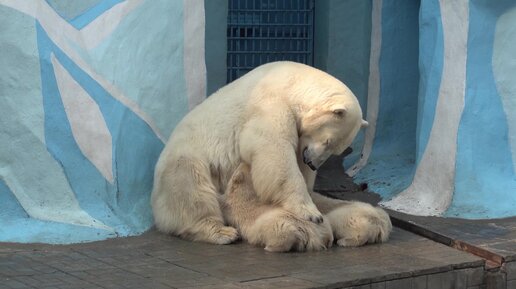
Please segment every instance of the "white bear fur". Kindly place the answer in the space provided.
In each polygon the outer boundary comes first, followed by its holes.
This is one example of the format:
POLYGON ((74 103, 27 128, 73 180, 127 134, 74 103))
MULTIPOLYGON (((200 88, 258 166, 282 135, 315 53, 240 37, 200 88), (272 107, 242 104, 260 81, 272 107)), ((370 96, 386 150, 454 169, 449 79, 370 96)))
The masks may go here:
POLYGON ((261 203, 254 190, 249 166, 245 164, 241 164, 236 170, 229 182, 226 192, 221 198, 221 204, 224 216, 228 224, 232 225, 240 232, 242 239, 254 245, 265 247, 265 250, 273 252, 300 251, 316 251, 326 249, 332 246, 333 242, 333 236, 332 229, 328 221, 325 217, 322 223, 318 224, 301 219, 277 205, 261 203))
POLYGON ((382 209, 363 202, 353 201, 343 201, 331 199, 316 193, 312 193, 313 201, 329 221, 331 225, 334 237, 338 246, 347 247, 352 247, 361 246, 366 244, 381 243, 387 241, 392 230, 392 225, 389 215, 382 209))
POLYGON ((248 165, 242 163, 236 170, 229 183, 225 194, 220 198, 224 216, 228 224, 237 228, 243 239, 254 245, 264 246, 265 250, 275 252, 298 251, 314 251, 326 249, 331 247, 335 236, 337 245, 344 247, 354 247, 368 244, 384 242, 388 240, 392 227, 388 214, 382 209, 363 202, 349 201, 343 201, 333 202, 330 207, 325 207, 329 198, 313 193, 313 200, 316 205, 325 215, 321 224, 317 224, 297 218, 289 212, 276 205, 261 203, 254 190, 248 165))
MULTIPOLYGON (((301 64, 289 62, 277 62, 260 66, 237 80, 220 89, 185 116, 175 129, 161 154, 156 166, 151 201, 156 227, 160 231, 177 235, 186 239, 221 244, 231 243, 238 238, 237 229, 225 225, 217 197, 226 190, 227 183, 238 165, 243 162, 250 165, 253 185, 260 202, 277 204, 300 219, 322 222, 322 215, 313 202, 310 195, 316 175, 306 164, 308 159, 313 166, 319 166, 331 154, 340 154, 349 146, 364 123, 358 101, 351 91, 337 79, 317 69, 301 64)), ((324 204, 330 206, 340 203, 335 200, 323 200, 324 204)))

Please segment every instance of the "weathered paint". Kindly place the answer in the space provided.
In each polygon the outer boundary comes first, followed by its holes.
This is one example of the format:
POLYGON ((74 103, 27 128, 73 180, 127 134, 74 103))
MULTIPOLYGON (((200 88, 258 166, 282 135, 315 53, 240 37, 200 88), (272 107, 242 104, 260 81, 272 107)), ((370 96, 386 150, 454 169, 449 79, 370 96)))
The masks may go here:
POLYGON ((372 189, 387 198, 407 187, 412 179, 414 165, 418 80, 418 19, 419 3, 412 1, 397 2, 381 1, 375 1, 379 6, 381 15, 374 18, 380 18, 379 22, 373 22, 374 27, 378 26, 381 31, 378 36, 372 36, 381 39, 381 43, 378 47, 372 46, 371 56, 377 57, 376 62, 372 57, 369 82, 369 98, 367 118, 371 125, 366 131, 366 142, 362 154, 362 159, 355 167, 349 168, 349 173, 360 170, 355 177, 358 182, 368 182, 372 189), (374 67, 377 62, 376 72, 374 67))
MULTIPOLYGON (((513 52, 516 47, 516 14, 513 10, 516 4, 510 0, 498 1, 454 1, 422 0, 419 12, 419 80, 417 109, 400 99, 389 98, 404 91, 395 89, 399 85, 406 90, 413 90, 402 73, 415 61, 404 62, 410 53, 390 54, 401 41, 388 42, 395 38, 387 31, 400 17, 395 16, 401 9, 389 11, 389 6, 383 3, 382 18, 392 19, 381 24, 381 46, 379 68, 379 98, 375 99, 375 86, 369 87, 369 93, 367 118, 372 125, 366 133, 366 140, 361 161, 347 172, 358 172, 355 180, 368 182, 371 188, 384 198, 383 205, 396 210, 419 215, 433 215, 469 218, 495 218, 513 216, 516 205, 515 149, 516 93, 513 74, 516 68, 516 59, 513 52), (418 127, 411 136, 405 128, 416 122, 418 127), (378 114, 374 113, 374 103, 378 101, 378 114)), ((372 36, 371 63, 376 63, 374 44, 380 42, 372 36)), ((369 83, 376 83, 373 64, 369 78, 369 83)), ((373 7, 378 6, 382 1, 373 1, 373 7)), ((403 43, 403 50, 411 44, 403 43)), ((401 34, 403 29, 395 32, 401 34)))
POLYGON ((516 51, 516 5, 503 13, 497 20, 494 37, 492 63, 493 75, 497 91, 501 98, 504 112, 507 118, 508 132, 508 138, 512 156, 513 170, 516 171, 516 82, 514 79, 514 71, 516 71, 516 58, 513 52, 516 51))
MULTIPOLYGON (((88 241, 142 233, 152 225, 149 200, 154 164, 168 136, 184 114, 204 98, 206 87, 204 55, 222 55, 220 49, 214 54, 205 50, 213 40, 204 44, 204 1, 96 0, 87 1, 41 0, 32 1, 0 0, 0 93, 3 97, 0 118, 0 241, 65 243, 88 241)), ((470 218, 495 218, 515 215, 516 202, 516 85, 513 78, 516 67, 516 9, 513 1, 462 0, 458 1, 434 0, 406 1, 393 3, 379 0, 368 2, 326 0, 319 2, 317 13, 328 16, 315 39, 327 40, 316 44, 315 63, 349 84, 357 94, 370 126, 354 145, 364 146, 351 161, 356 163, 348 171, 382 195, 385 205, 404 212, 470 218), (371 26, 362 22, 370 18, 371 26)), ((221 57, 209 65, 223 62, 221 57)))
MULTIPOLYGON (((472 1, 470 12, 467 65, 465 104, 458 131, 455 188, 452 204, 446 214, 448 216, 458 216, 470 218, 493 218, 512 215, 516 214, 516 178, 511 150, 509 126, 514 125, 509 122, 509 116, 515 112, 511 106, 511 102, 502 99, 514 99, 516 95, 509 92, 503 98, 498 92, 493 71, 494 66, 492 62, 493 58, 502 57, 509 63, 514 62, 514 53, 503 56, 493 54, 495 35, 498 24, 498 33, 513 29, 516 19, 509 21, 505 20, 501 25, 509 25, 505 27, 500 26, 500 16, 516 5, 513 1, 497 1, 495 6, 492 1, 472 1)), ((505 73, 514 74, 509 69, 505 73)), ((505 60, 499 59, 498 65, 505 60)), ((508 37, 506 41, 512 41, 508 37)))
POLYGON ((463 0, 459 1, 439 1, 444 35, 444 59, 442 77, 433 124, 425 150, 417 167, 414 178, 410 186, 390 201, 383 203, 387 207, 412 214, 431 215, 441 215, 449 207, 453 195, 455 168, 455 159, 457 148, 457 132, 464 105, 468 25, 468 1, 463 0))
POLYGON ((204 24, 194 23, 193 19, 203 17, 203 1, 149 1, 139 0, 113 1, 109 0, 84 2, 73 4, 60 1, 37 1, 29 3, 24 1, 0 0, 0 25, 2 32, 0 47, 5 47, 0 58, 0 90, 6 98, 0 109, 2 125, 0 136, 0 161, 3 165, 0 171, 0 195, 2 214, 0 221, 0 241, 65 243, 97 240, 111 237, 139 234, 153 225, 149 201, 154 165, 167 137, 188 109, 204 98, 204 24), (185 37, 186 33, 199 33, 199 37, 185 37))
MULTIPOLYGON (((0 6, 0 12, 6 14, 0 21, 6 21, 1 25, 4 29, 2 41, 6 51, 12 51, 12 53, 2 53, 0 62, 3 70, 0 85, 4 102, 0 109, 1 130, 0 139, 1 146, 0 155, 2 166, 0 178, 15 198, 29 217, 49 221, 62 221, 76 225, 96 227, 102 231, 111 230, 103 224, 90 216, 81 208, 74 195, 59 164, 52 157, 45 147, 44 128, 43 122, 44 114, 41 97, 41 86, 34 19, 7 7, 0 6), (21 27, 28 33, 23 39, 18 32, 21 27), (24 85, 13 85, 13 80, 20 81, 24 85), (17 51, 12 47, 21 47, 17 51)), ((27 233, 28 229, 21 226, 15 229, 27 233)), ((6 237, 11 233, 7 228, 3 228, 6 237)), ((2 221, 9 220, 2 217, 2 221)))

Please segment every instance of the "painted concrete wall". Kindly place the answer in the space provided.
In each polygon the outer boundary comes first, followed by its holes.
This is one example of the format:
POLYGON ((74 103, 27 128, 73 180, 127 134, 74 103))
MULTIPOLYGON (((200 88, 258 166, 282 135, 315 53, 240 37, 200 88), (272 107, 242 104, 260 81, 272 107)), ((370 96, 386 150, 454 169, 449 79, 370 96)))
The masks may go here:
POLYGON ((90 0, 86 1, 44 0, 30 1, 0 0, 0 94, 2 101, 0 108, 0 231, 0 241, 63 243, 89 241, 138 234, 148 229, 153 223, 149 201, 155 162, 166 140, 175 126, 188 111, 205 97, 204 37, 204 2, 200 0, 191 1, 141 0, 90 0))
POLYGON ((361 153, 362 158, 347 169, 350 174, 356 175, 357 182, 367 182, 374 190, 385 198, 390 198, 391 194, 404 189, 410 182, 414 164, 415 150, 419 75, 418 71, 419 47, 419 2, 406 0, 402 1, 374 1, 371 12, 372 18, 370 65, 370 76, 368 80, 368 89, 366 113, 366 119, 372 124, 365 132, 364 148, 361 153))
MULTIPOLYGON (((141 233, 153 225, 149 202, 154 164, 164 143, 175 126, 188 111, 225 82, 225 25, 214 25, 225 18, 226 1, 106 0, 69 1, 64 0, 0 1, 0 118, 0 241, 64 243, 89 241, 141 233), (208 76, 207 90, 205 64, 215 77, 208 76), (204 3, 211 14, 204 18, 204 3)), ((371 125, 354 144, 355 153, 344 166, 359 182, 365 181, 384 198, 384 206, 408 213, 473 218, 495 218, 515 215, 516 199, 516 55, 516 4, 511 0, 497 0, 347 1, 321 0, 316 3, 316 33, 315 64, 348 84, 356 93, 371 125)))
POLYGON ((206 13, 205 18, 206 18, 205 55, 207 75, 207 95, 210 95, 223 86, 226 85, 227 79, 227 28, 228 6, 228 0, 204 0, 206 13))
MULTIPOLYGON (((364 111, 367 109, 367 100, 370 51, 371 36, 371 14, 372 2, 361 0, 315 0, 314 66, 325 71, 347 84, 357 97, 364 111)), ((350 165, 357 161, 361 152, 357 148, 346 160, 346 165, 350 165)), ((364 135, 361 131, 354 142, 353 147, 362 147, 364 142, 364 135)))
POLYGON ((367 119, 373 125, 367 130, 361 160, 347 169, 359 181, 367 181, 372 189, 384 197, 384 206, 411 214, 469 218, 496 218, 516 215, 516 129, 516 93, 514 77, 516 70, 515 40, 516 36, 516 3, 512 1, 464 0, 456 1, 422 0, 419 10, 414 1, 397 1, 373 0, 372 19, 371 57, 367 105, 367 119))

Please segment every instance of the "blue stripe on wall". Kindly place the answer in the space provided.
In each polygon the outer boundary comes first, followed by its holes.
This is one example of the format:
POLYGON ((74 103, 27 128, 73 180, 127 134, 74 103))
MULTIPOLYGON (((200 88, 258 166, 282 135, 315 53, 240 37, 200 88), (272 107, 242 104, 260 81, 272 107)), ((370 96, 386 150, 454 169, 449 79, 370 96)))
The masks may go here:
POLYGON ((105 0, 92 7, 87 10, 69 21, 71 25, 78 29, 81 29, 90 23, 105 12, 117 4, 125 0, 105 0))
POLYGON ((465 106, 458 132, 458 151, 457 155, 455 191, 452 204, 446 214, 448 216, 458 216, 466 218, 495 218, 515 215, 516 201, 516 177, 513 169, 511 154, 508 141, 508 127, 500 96, 497 91, 492 70, 492 62, 494 34, 497 20, 501 14, 515 4, 512 0, 496 1, 481 0, 470 2, 470 23, 468 39, 468 55, 465 106))
POLYGON ((127 228, 117 228, 121 223, 113 212, 108 204, 113 203, 114 188, 107 182, 94 166, 81 152, 74 139, 62 102, 57 85, 51 60, 51 53, 55 53, 58 58, 59 49, 53 44, 41 26, 37 23, 37 31, 38 47, 40 55, 40 62, 42 83, 43 105, 45 113, 45 140, 48 150, 57 161, 62 165, 67 178, 82 208, 92 216, 117 230, 127 231, 127 228))
POLYGON ((417 117, 416 148, 416 164, 418 164, 424 152, 427 145, 435 114, 435 109, 439 92, 443 67, 444 51, 444 46, 442 22, 439 1, 435 0, 424 0, 421 2, 419 30, 420 43, 419 50, 419 73, 420 73, 417 117))
POLYGON ((45 134, 48 150, 61 164, 82 208, 91 215, 108 225, 114 227, 119 235, 127 235, 140 233, 152 226, 152 219, 149 200, 151 191, 154 166, 163 147, 162 143, 147 124, 113 97, 70 59, 50 40, 41 26, 37 23, 38 39, 38 45, 40 53, 44 108, 45 112, 45 134), (70 74, 97 103, 103 115, 113 140, 113 169, 115 177, 114 185, 109 184, 89 161, 82 154, 73 137, 58 90, 52 65, 50 61, 52 52, 70 74))
POLYGON ((82 29, 105 12, 117 4, 126 0, 83 0, 79 1, 59 0, 46 0, 47 3, 64 19, 77 29, 82 29))
MULTIPOLYGON (((0 220, 4 221, 5 220, 9 220, 15 218, 29 218, 29 216, 20 204, 17 199, 4 181, 4 180, 0 179, 0 220)), ((4 223, 2 221, 2 226, 0 226, 0 235, 2 231, 1 231, 4 223)), ((1 236, 0 240, 4 240, 1 236)))
POLYGON ((416 120, 417 114, 417 102, 419 75, 418 70, 418 23, 419 1, 410 1, 384 1, 382 9, 382 43, 380 61, 380 101, 376 133, 372 153, 367 164, 356 177, 357 182, 367 181, 372 190, 380 194, 384 199, 388 199, 408 186, 412 180, 414 172, 416 120))
POLYGON ((74 18, 88 10, 90 8, 98 4, 104 0, 83 0, 79 1, 61 0, 45 0, 63 19, 69 20, 74 18))

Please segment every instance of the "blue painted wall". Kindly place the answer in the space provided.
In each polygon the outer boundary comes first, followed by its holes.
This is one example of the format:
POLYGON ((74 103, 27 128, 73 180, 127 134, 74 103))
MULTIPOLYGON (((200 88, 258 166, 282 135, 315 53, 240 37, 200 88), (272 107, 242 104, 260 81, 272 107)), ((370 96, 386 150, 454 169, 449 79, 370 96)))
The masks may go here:
POLYGON ((443 62, 444 58, 443 51, 443 32, 439 4, 437 1, 422 1, 419 18, 419 71, 420 75, 418 99, 417 119, 416 160, 418 163, 426 147, 434 118, 435 110, 442 73, 443 62))
MULTIPOLYGON (((500 17, 516 7, 515 1, 470 1, 467 74, 466 81, 465 106, 459 128, 457 155, 455 191, 453 201, 446 215, 451 216, 458 216, 470 218, 489 218, 516 215, 516 181, 514 151, 511 151, 511 144, 509 126, 514 124, 509 122, 509 116, 515 114, 513 103, 516 96, 515 90, 502 92, 497 87, 498 77, 507 77, 504 75, 495 75, 493 71, 504 62, 512 63, 513 67, 506 67, 504 72, 512 75, 516 72, 514 64, 516 54, 507 53, 502 56, 495 55, 493 51, 497 28, 499 33, 510 30, 513 34, 497 35, 504 38, 497 41, 514 43, 516 19, 514 12, 504 23, 499 23, 500 17), (508 100, 504 101, 501 93, 505 93, 508 100), (495 57, 500 57, 496 64, 492 63, 495 57)), ((514 49, 514 44, 510 47, 504 47, 503 50, 514 49)))
MULTIPOLYGON (((85 1, 39 0, 29 7, 16 0, 4 0, 0 6, 0 93, 2 99, 0 115, 0 241, 64 243, 89 241, 141 233, 152 225, 149 201, 154 165, 164 143, 177 123, 203 96, 205 62, 208 69, 208 93, 225 84, 225 25, 218 23, 226 18, 227 0, 211 1, 89 0, 85 1), (206 30, 198 15, 203 15, 206 1, 206 30)), ((355 179, 367 183, 385 199, 382 205, 410 213, 472 218, 495 218, 513 216, 516 205, 516 56, 516 4, 512 0, 404 1, 321 0, 316 2, 315 65, 344 81, 356 94, 374 129, 372 134, 361 134, 354 144, 355 154, 348 159, 345 168, 363 160, 355 179), (451 138, 456 140, 453 145, 439 146, 451 138), (377 96, 370 92, 375 86, 380 90, 377 96), (450 99, 461 100, 454 105, 447 105, 450 99), (359 149, 371 144, 371 151, 359 149)))
POLYGON ((507 0, 493 1, 483 0, 455 1, 421 0, 420 8, 415 1, 375 1, 381 10, 381 48, 378 66, 380 72, 377 76, 380 89, 378 113, 372 116, 378 119, 372 124, 375 131, 371 153, 365 156, 366 164, 355 177, 358 182, 368 182, 372 190, 384 197, 383 205, 406 213, 467 218, 501 218, 515 215, 516 197, 515 153, 516 149, 516 87, 513 76, 516 72, 516 2, 507 0))
MULTIPOLYGON (((0 108, 0 224, 0 241, 63 243, 91 241, 113 237, 139 234, 150 228, 153 223, 149 200, 155 163, 168 137, 175 126, 188 111, 190 102, 188 90, 184 48, 188 44, 203 52, 204 41, 198 43, 183 34, 186 28, 199 29, 185 26, 186 10, 195 15, 203 14, 202 1, 190 1, 185 5, 197 4, 184 10, 183 1, 107 0, 72 1, 40 0, 27 7, 19 1, 3 1, 0 6, 0 93, 4 104, 0 108)), ((200 86, 206 81, 201 73, 201 78, 193 80, 200 86)))
POLYGON ((367 182, 372 190, 387 198, 407 187, 412 179, 414 168, 418 97, 419 73, 418 69, 419 49, 419 1, 384 1, 381 10, 381 45, 379 67, 380 91, 378 117, 372 153, 369 158, 367 166, 362 169, 356 177, 357 182, 367 182))

